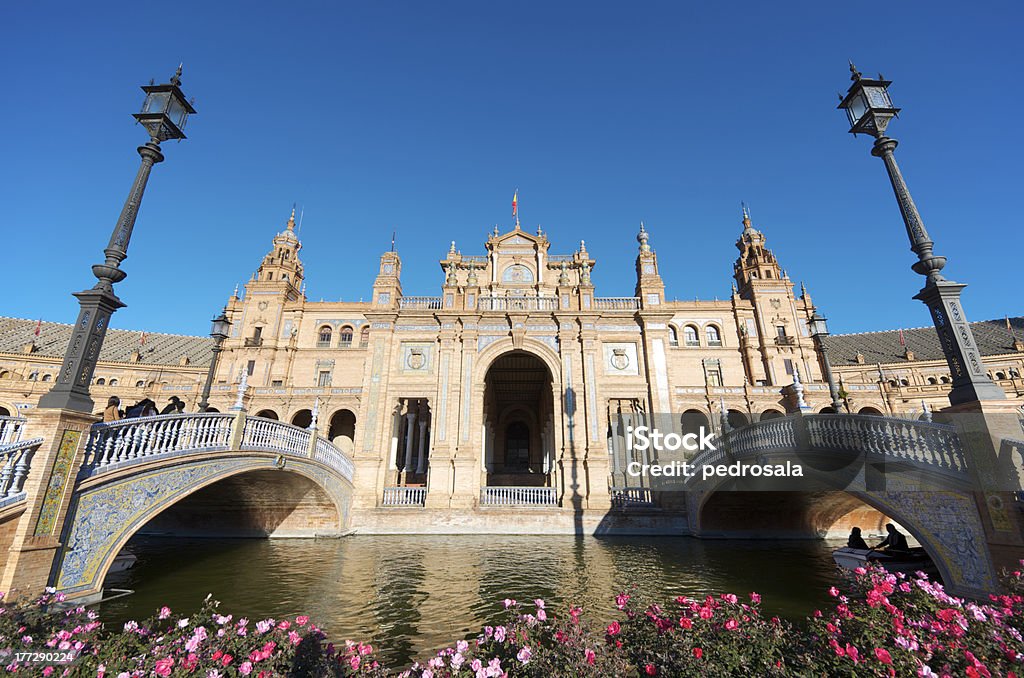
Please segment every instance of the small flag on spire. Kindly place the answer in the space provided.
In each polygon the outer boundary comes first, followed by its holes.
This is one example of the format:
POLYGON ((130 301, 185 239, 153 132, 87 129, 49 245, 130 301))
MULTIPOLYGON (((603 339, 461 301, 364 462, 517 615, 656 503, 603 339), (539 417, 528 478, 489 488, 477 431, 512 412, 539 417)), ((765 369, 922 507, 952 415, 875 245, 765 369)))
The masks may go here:
POLYGON ((394 252, 395 248, 396 230, 393 230, 392 238, 391 243, 391 251, 394 252))
POLYGON ((1005 322, 1006 328, 1008 331, 1012 333, 1013 329, 1010 321, 1008 317, 1009 316, 1005 316, 1005 322))
POLYGON ((516 188, 512 201, 512 216, 517 216, 518 191, 516 188))
POLYGON ((140 346, 144 346, 146 342, 147 333, 146 332, 142 332, 140 336, 140 346))
POLYGON ((899 342, 901 346, 906 346, 906 343, 903 331, 901 328, 899 331, 899 342))
POLYGON ((38 338, 40 336, 41 328, 41 324, 42 322, 40 318, 37 323, 37 325, 34 332, 34 336, 38 338))

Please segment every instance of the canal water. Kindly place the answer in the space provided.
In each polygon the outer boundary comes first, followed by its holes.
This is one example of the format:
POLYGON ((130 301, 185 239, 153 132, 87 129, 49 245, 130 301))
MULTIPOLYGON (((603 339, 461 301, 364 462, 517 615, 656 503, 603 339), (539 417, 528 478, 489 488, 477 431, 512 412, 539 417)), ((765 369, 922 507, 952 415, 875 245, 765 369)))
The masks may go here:
POLYGON ((523 601, 543 598, 560 613, 570 604, 584 607, 584 617, 597 623, 609 620, 614 613, 613 596, 632 586, 644 595, 664 602, 676 596, 731 592, 742 595, 755 591, 762 595, 764 612, 796 620, 829 603, 827 589, 839 579, 829 552, 841 544, 816 541, 709 541, 682 537, 426 536, 355 536, 330 540, 280 539, 193 540, 177 538, 136 538, 129 547, 139 557, 134 569, 107 577, 106 586, 134 589, 134 594, 101 604, 101 616, 109 625, 150 615, 164 604, 181 613, 195 611, 209 592, 222 603, 221 611, 254 620, 309 614, 335 642, 347 639, 371 642, 389 666, 405 665, 459 639, 475 635, 483 625, 501 618, 501 600, 508 597, 523 601))

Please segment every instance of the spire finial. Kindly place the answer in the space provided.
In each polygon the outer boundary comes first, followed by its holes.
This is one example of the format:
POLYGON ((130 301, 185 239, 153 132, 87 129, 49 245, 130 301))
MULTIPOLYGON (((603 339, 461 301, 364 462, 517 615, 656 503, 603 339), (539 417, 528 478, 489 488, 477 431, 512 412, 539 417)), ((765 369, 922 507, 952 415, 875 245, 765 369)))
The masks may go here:
POLYGON ((636 237, 637 240, 640 245, 640 252, 645 253, 650 251, 649 240, 649 235, 645 228, 644 222, 640 221, 640 229, 636 237))
POLYGON ((748 206, 745 202, 741 202, 742 222, 744 229, 744 234, 753 230, 752 223, 750 216, 750 211, 748 206))
POLYGON ((236 283, 234 290, 233 296, 236 298, 238 298, 239 289, 239 285, 236 283))
POLYGON ((450 245, 449 254, 453 256, 456 252, 456 244, 454 240, 452 240, 450 245))
POLYGON ((851 73, 851 80, 856 81, 860 80, 862 78, 862 74, 859 72, 851 59, 849 62, 849 69, 851 73))
POLYGON ((170 84, 174 86, 180 86, 181 82, 181 77, 183 69, 183 62, 180 62, 173 77, 170 79, 170 84))
POLYGON ((287 231, 291 232, 295 232, 295 205, 293 202, 293 205, 290 216, 288 220, 287 227, 287 231))

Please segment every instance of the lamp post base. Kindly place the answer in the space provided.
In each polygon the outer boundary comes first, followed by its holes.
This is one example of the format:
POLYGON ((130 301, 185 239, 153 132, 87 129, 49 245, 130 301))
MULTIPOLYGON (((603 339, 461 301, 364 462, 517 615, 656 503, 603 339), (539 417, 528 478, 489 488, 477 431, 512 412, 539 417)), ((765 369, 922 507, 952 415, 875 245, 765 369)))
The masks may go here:
POLYGON ((948 396, 952 406, 979 401, 1002 400, 1006 398, 1005 392, 987 376, 980 353, 960 301, 960 294, 967 285, 944 279, 930 282, 913 298, 923 301, 928 307, 951 373, 953 389, 948 396))

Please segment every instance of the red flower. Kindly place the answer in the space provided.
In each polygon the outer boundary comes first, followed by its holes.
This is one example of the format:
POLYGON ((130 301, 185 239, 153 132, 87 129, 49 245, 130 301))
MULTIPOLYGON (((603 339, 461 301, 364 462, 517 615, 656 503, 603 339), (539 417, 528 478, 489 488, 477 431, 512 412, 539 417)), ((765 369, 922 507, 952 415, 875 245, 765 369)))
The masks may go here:
POLYGON ((692 620, 687 617, 682 617, 679 621, 680 627, 686 629, 691 629, 693 625, 692 620))
POLYGON ((653 676, 657 674, 657 669, 654 664, 645 664, 645 673, 648 675, 653 676))
POLYGON ((882 648, 875 648, 874 653, 877 659, 881 662, 885 664, 892 665, 892 659, 890 653, 886 650, 882 648))
POLYGON ((702 648, 698 647, 694 647, 692 651, 693 656, 697 659, 701 659, 703 654, 702 648))
POLYGON ((607 630, 608 635, 613 636, 617 635, 621 631, 621 627, 618 621, 614 621, 608 625, 607 630))

